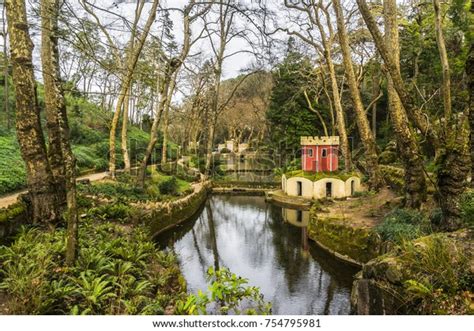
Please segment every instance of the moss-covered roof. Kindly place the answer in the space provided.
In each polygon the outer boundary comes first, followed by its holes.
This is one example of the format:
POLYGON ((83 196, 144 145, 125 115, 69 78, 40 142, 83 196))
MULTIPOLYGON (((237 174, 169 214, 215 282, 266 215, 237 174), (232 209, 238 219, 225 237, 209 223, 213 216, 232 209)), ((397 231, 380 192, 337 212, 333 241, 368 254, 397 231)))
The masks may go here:
POLYGON ((286 178, 297 177, 302 177, 310 180, 315 181, 326 178, 336 178, 345 181, 352 177, 360 177, 359 173, 353 172, 338 171, 330 172, 311 172, 300 170, 297 170, 285 173, 286 178))

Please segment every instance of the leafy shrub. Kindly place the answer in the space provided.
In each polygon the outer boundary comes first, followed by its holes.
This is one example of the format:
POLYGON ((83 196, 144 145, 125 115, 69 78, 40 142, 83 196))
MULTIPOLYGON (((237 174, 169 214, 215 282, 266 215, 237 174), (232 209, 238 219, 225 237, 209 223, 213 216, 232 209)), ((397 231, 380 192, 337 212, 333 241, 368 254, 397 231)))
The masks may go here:
POLYGON ((414 239, 430 232, 429 221, 420 213, 416 211, 408 209, 395 209, 385 217, 381 224, 378 225, 375 229, 381 236, 383 240, 391 241, 396 243, 400 243, 406 240, 414 239))
POLYGON ((91 195, 95 195, 112 199, 119 200, 130 201, 145 200, 149 198, 143 190, 131 184, 115 181, 117 182, 102 182, 91 185, 80 186, 79 189, 80 191, 91 195))
POLYGON ((129 217, 130 211, 130 207, 124 204, 119 203, 110 204, 102 205, 98 207, 92 208, 88 211, 91 216, 98 217, 103 220, 114 220, 123 222, 129 217))
POLYGON ((176 195, 178 190, 178 188, 177 181, 175 177, 167 177, 162 180, 158 183, 158 187, 161 194, 166 195, 176 195))
POLYGON ((212 306, 217 307, 217 313, 226 315, 229 314, 266 315, 271 314, 271 303, 263 301, 263 296, 257 287, 247 286, 248 280, 232 273, 226 268, 221 268, 217 270, 211 267, 207 270, 208 279, 210 282, 209 293, 204 293, 200 291, 196 294, 190 294, 186 300, 178 301, 177 306, 177 313, 180 314, 192 315, 212 313, 212 306))
POLYGON ((128 228, 108 222, 100 222, 89 218, 82 221, 79 230, 79 240, 81 247, 75 266, 71 268, 64 268, 65 230, 45 231, 23 228, 18 235, 11 247, 0 246, 0 288, 6 292, 8 300, 4 303, 10 314, 163 314, 165 307, 172 305, 185 294, 182 279, 176 264, 176 257, 171 253, 166 252, 158 253, 144 228, 140 227, 128 228))

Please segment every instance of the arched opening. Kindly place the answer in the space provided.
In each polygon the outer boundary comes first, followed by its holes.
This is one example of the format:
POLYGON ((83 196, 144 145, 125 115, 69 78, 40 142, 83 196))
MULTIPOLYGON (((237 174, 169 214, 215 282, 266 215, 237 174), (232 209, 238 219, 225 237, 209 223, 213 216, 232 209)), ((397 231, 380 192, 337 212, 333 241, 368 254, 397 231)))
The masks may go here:
POLYGON ((353 196, 355 192, 355 180, 352 180, 351 183, 351 196, 353 196))
POLYGON ((326 185, 326 197, 328 198, 332 197, 332 182, 327 182, 326 185))
POLYGON ((301 181, 297 181, 297 194, 298 196, 302 196, 302 183, 301 181))

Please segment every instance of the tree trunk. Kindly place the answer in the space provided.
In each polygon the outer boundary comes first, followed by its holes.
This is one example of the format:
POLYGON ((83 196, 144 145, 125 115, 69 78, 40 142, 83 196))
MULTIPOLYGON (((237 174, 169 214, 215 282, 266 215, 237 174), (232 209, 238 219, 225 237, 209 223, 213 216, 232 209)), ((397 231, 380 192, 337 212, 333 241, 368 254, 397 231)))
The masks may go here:
MULTIPOLYGON (((404 189, 405 195, 405 205, 410 208, 419 208, 426 199, 426 181, 423 166, 423 160, 420 156, 419 151, 419 147, 416 138, 411 129, 408 120, 407 115, 393 86, 393 82, 389 75, 387 75, 387 85, 389 110, 397 142, 397 147, 399 151, 401 159, 404 165, 405 173, 405 185, 404 189)), ((399 46, 396 0, 384 0, 385 39, 387 48, 394 57, 396 63, 398 64, 400 51, 399 46)))
POLYGON ((152 25, 156 17, 157 9, 160 0, 154 0, 147 21, 138 41, 136 47, 130 50, 130 55, 127 59, 127 66, 125 71, 121 78, 121 86, 119 96, 112 121, 109 139, 109 172, 111 177, 114 178, 116 170, 116 153, 115 149, 116 145, 116 132, 122 108, 122 106, 132 80, 134 70, 144 44, 152 25))
POLYGON ((375 141, 370 126, 361 98, 353 67, 348 39, 341 5, 339 0, 333 0, 333 3, 336 14, 339 40, 342 52, 344 65, 350 92, 355 112, 357 124, 360 136, 365 149, 365 157, 367 164, 367 168, 369 175, 369 184, 372 189, 379 189, 385 184, 379 168, 377 152, 375 141))
POLYGON ((411 95, 406 88, 403 80, 398 68, 398 64, 388 50, 385 44, 384 39, 378 28, 377 23, 372 15, 368 6, 365 0, 356 0, 357 4, 369 31, 372 36, 377 49, 384 61, 385 66, 388 71, 393 82, 393 85, 399 96, 399 98, 409 118, 416 126, 420 130, 422 134, 426 136, 430 142, 435 147, 439 145, 438 137, 427 116, 418 108, 417 108, 411 95))
POLYGON ((7 29, 7 24, 5 16, 6 9, 5 8, 5 2, 2 14, 3 25, 2 27, 4 46, 3 44, 4 67, 4 109, 6 117, 6 121, 7 129, 9 130, 11 126, 10 120, 9 99, 9 84, 8 80, 9 76, 9 70, 8 51, 7 40, 8 36, 7 29))
POLYGON ((167 67, 162 81, 160 78, 160 74, 158 72, 157 87, 157 93, 159 97, 159 100, 156 105, 153 123, 150 132, 150 140, 147 147, 144 157, 140 165, 137 178, 137 185, 143 188, 145 183, 146 172, 147 166, 158 139, 158 130, 164 109, 167 103, 170 80, 169 67, 167 67))
POLYGON ((128 140, 127 142, 128 136, 127 132, 128 130, 128 126, 129 110, 130 100, 131 86, 130 86, 126 95, 124 99, 124 106, 122 123, 121 142, 121 146, 124 163, 124 170, 126 173, 130 173, 131 165, 130 159, 128 151, 128 140))
POLYGON ((352 171, 352 158, 347 133, 343 108, 342 109, 341 98, 339 91, 336 74, 332 57, 331 47, 334 36, 333 30, 329 19, 327 19, 327 24, 330 32, 329 41, 327 40, 324 29, 319 19, 318 13, 316 10, 316 21, 320 34, 323 46, 325 60, 328 68, 331 85, 333 103, 336 114, 337 131, 338 131, 340 138, 340 146, 344 161, 345 171, 349 172, 352 171))
MULTIPOLYGON (((440 149, 440 156, 437 160, 438 167, 437 168, 438 203, 442 209, 444 221, 441 227, 444 230, 452 231, 456 230, 461 226, 460 217, 459 199, 467 187, 467 177, 471 169, 469 142, 470 131, 467 116, 462 116, 452 121, 450 85, 450 71, 448 57, 444 40, 439 1, 433 0, 433 4, 435 13, 435 25, 438 49, 443 72, 443 83, 442 87, 445 118, 444 125, 444 131, 442 136, 443 148, 440 149)), ((468 108, 466 115, 470 110, 468 108)))
POLYGON ((163 137, 162 152, 161 165, 162 169, 166 165, 167 161, 167 155, 168 151, 167 147, 168 143, 168 135, 169 115, 169 107, 165 107, 163 115, 163 137))
POLYGON ((45 106, 48 136, 48 153, 49 163, 53 174, 58 195, 61 204, 66 205, 66 179, 64 159, 62 144, 61 129, 59 124, 61 113, 59 101, 56 95, 60 91, 57 91, 59 82, 56 82, 57 78, 56 67, 57 66, 54 52, 57 52, 54 47, 56 37, 54 35, 55 31, 51 31, 54 27, 54 18, 51 16, 56 13, 50 11, 55 9, 56 5, 49 0, 41 0, 41 56, 45 94, 45 106))
MULTIPOLYGON (((471 187, 474 187, 474 179, 473 181, 474 173, 474 136, 473 132, 474 128, 474 43, 471 43, 470 50, 467 58, 466 65, 466 69, 465 69, 468 79, 469 101, 469 111, 470 133, 471 155, 471 187)), ((474 11, 474 5, 471 10, 474 11)))
MULTIPOLYGON (((377 101, 375 101, 372 106, 372 114, 371 112, 372 118, 371 117, 372 122, 372 130, 375 141, 377 140, 377 101)), ((377 98, 380 92, 379 78, 378 75, 373 75, 372 78, 373 83, 372 81, 373 86, 372 95, 373 99, 377 98)))
POLYGON ((45 95, 46 110, 50 113, 54 113, 57 119, 57 123, 60 141, 61 154, 64 158, 62 162, 64 169, 63 168, 66 193, 66 201, 68 210, 67 215, 66 259, 66 264, 73 267, 77 252, 78 228, 78 219, 76 197, 76 186, 75 169, 76 161, 70 145, 69 130, 65 101, 60 76, 59 59, 58 40, 57 36, 58 32, 58 22, 59 0, 41 0, 41 9, 42 45, 41 54, 45 95))
POLYGON ((445 44, 444 39, 442 28, 441 10, 439 0, 433 0, 433 4, 435 15, 435 21, 436 37, 442 68, 443 83, 442 87, 443 101, 445 113, 445 121, 446 129, 448 128, 450 123, 452 110, 451 101, 451 93, 450 70, 447 52, 445 44))
POLYGON ((439 156, 439 168, 436 174, 438 190, 437 199, 439 205, 443 213, 443 222, 439 226, 442 230, 449 231, 455 231, 461 226, 460 217, 459 199, 465 191, 467 187, 467 175, 471 169, 471 164, 469 154, 469 126, 467 120, 461 119, 457 127, 451 129, 457 133, 451 134, 445 148, 439 156))
POLYGON ((60 219, 60 209, 53 175, 48 160, 44 137, 41 127, 35 85, 32 57, 33 44, 30 38, 24 0, 7 0, 6 4, 10 41, 11 61, 13 69, 13 79, 16 96, 16 131, 23 160, 26 164, 27 182, 32 205, 32 217, 34 223, 54 223, 60 219))

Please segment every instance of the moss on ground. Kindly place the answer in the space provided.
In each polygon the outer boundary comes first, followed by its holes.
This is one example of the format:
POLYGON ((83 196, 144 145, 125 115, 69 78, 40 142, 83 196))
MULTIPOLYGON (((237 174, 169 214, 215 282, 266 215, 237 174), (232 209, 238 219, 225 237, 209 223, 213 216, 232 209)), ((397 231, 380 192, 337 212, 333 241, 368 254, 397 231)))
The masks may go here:
POLYGON ((0 223, 8 221, 13 219, 21 215, 26 212, 25 211, 26 207, 22 203, 18 202, 6 208, 0 209, 0 223))
POLYGON ((292 171, 285 173, 286 178, 297 177, 302 177, 308 179, 312 181, 316 181, 327 178, 337 178, 343 181, 345 181, 352 177, 360 177, 359 173, 353 172, 338 171, 330 172, 311 172, 300 170, 292 171))

